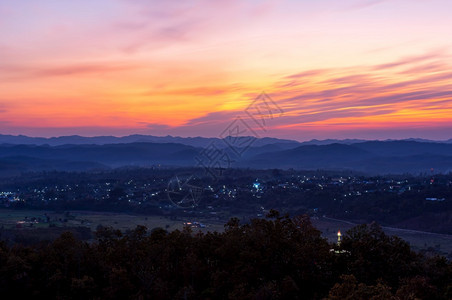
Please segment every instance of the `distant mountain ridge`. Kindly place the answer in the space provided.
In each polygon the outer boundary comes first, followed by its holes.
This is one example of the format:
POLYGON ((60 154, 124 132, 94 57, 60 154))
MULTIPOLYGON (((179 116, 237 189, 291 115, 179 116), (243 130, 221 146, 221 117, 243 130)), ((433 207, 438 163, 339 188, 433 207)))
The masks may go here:
MULTIPOLYGON (((114 144, 121 144, 146 142, 151 143, 177 143, 197 147, 205 147, 214 142, 222 141, 220 138, 194 137, 163 136, 141 135, 130 135, 122 137, 108 136, 85 137, 76 135, 46 138, 40 137, 30 137, 22 135, 15 136, 11 135, 4 135, 0 134, 0 144, 6 144, 41 145, 59 146, 64 145, 74 145, 93 144, 97 145, 114 144)), ((262 138, 244 137, 239 137, 239 139, 248 140, 251 138, 254 139, 253 146, 263 146, 263 145, 279 143, 284 144, 299 144, 299 142, 292 140, 274 138, 266 137, 262 138)))
POLYGON ((452 144, 440 143, 432 143, 408 141, 370 141, 347 145, 338 143, 325 145, 303 145, 299 147, 287 150, 263 153, 255 156, 243 162, 243 164, 249 167, 258 168, 264 165, 268 168, 318 169, 331 170, 348 170, 357 171, 369 174, 400 174, 407 173, 416 174, 428 172, 432 171, 443 173, 452 172, 452 144))
POLYGON ((199 166, 199 158, 208 155, 215 155, 219 153, 205 153, 218 148, 230 159, 230 163, 217 164, 214 160, 205 163, 223 167, 267 169, 272 168, 318 170, 348 170, 371 174, 391 173, 396 174, 408 173, 415 174, 430 172, 431 168, 436 172, 452 172, 452 143, 411 139, 405 140, 372 141, 346 140, 339 142, 333 140, 302 142, 272 138, 250 139, 245 137, 238 139, 231 137, 224 139, 204 138, 157 137, 136 135, 121 138, 110 137, 87 138, 79 137, 66 137, 50 139, 29 138, 24 136, 14 137, 16 142, 33 141, 73 142, 78 140, 79 144, 72 143, 59 145, 11 143, 11 136, 0 136, 0 142, 9 141, 9 143, 0 143, 0 171, 2 176, 21 172, 51 170, 79 171, 127 166, 153 166, 157 165, 171 167, 188 166, 199 166), (143 140, 143 137, 160 141, 158 142, 125 142, 123 141, 143 140), (96 144, 92 142, 107 141, 111 138, 115 139, 116 143, 96 144), (163 142, 168 139, 173 142, 163 142), (185 143, 174 142, 179 140, 185 143), (216 146, 210 149, 211 144, 216 146))
MULTIPOLYGON (((214 142, 223 140, 219 138, 197 137, 162 136, 144 135, 137 134, 120 137, 112 136, 104 136, 86 137, 77 135, 54 137, 49 138, 39 137, 31 137, 23 135, 8 135, 0 134, 0 144, 47 145, 51 146, 92 144, 99 145, 111 144, 134 143, 144 142, 155 143, 177 143, 197 147, 205 147, 214 142)), ((321 140, 313 139, 309 141, 300 142, 295 140, 265 137, 263 138, 241 137, 238 139, 248 140, 251 138, 255 140, 251 145, 255 147, 274 144, 310 145, 325 145, 337 143, 342 144, 353 144, 371 141, 362 139, 329 139, 321 140)), ((428 143, 452 143, 452 139, 441 141, 430 140, 426 139, 411 138, 400 141, 412 141, 428 143)), ((399 141, 389 139, 387 141, 399 141)), ((222 143, 217 144, 221 145, 222 143)))

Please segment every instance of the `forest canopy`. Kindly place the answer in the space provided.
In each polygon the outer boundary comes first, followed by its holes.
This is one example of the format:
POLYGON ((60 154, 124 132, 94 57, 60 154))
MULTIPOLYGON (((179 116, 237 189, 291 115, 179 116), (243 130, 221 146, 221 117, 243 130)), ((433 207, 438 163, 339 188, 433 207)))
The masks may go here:
POLYGON ((19 298, 30 297, 68 299, 284 299, 452 299, 452 264, 441 256, 427 257, 411 250, 409 244, 397 237, 386 235, 378 224, 356 226, 344 234, 340 245, 329 243, 311 223, 309 217, 305 215, 292 218, 280 215, 277 211, 271 211, 265 219, 253 219, 250 223, 242 224, 234 217, 226 224, 224 232, 197 232, 188 227, 170 232, 162 228, 148 229, 142 225, 126 233, 107 227, 98 228, 95 241, 90 243, 79 240, 70 233, 64 233, 53 242, 31 246, 8 246, 3 241, 0 247, 0 290, 3 295, 13 295, 19 298))

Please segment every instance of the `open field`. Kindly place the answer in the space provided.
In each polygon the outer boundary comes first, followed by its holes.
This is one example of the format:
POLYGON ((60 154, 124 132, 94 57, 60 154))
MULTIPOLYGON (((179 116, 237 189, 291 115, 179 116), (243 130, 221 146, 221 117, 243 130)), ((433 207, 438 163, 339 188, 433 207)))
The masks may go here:
MULTIPOLYGON (((220 220, 212 221, 214 220, 196 218, 192 219, 188 217, 175 219, 170 217, 137 215, 120 213, 82 211, 59 212, 36 210, 22 210, 0 209, 0 227, 9 229, 14 228, 22 228, 25 230, 29 228, 68 227, 88 227, 94 232, 99 225, 112 227, 124 231, 132 229, 139 225, 143 225, 150 229, 161 227, 170 231, 183 228, 185 222, 198 222, 204 224, 206 228, 193 228, 194 232, 200 230, 203 232, 212 231, 223 231, 225 222, 220 220)), ((439 234, 410 230, 386 227, 382 227, 388 235, 396 235, 409 242, 413 249, 418 250, 432 248, 441 253, 446 255, 452 252, 452 235, 439 234)), ((337 241, 337 232, 339 229, 343 233, 357 224, 347 221, 323 217, 312 219, 313 225, 321 231, 324 236, 332 242, 337 241)))
POLYGON ((75 216, 74 223, 80 222, 84 222, 85 226, 89 226, 92 230, 96 230, 98 225, 114 227, 123 231, 136 228, 136 226, 141 225, 145 226, 149 229, 160 227, 164 228, 170 231, 178 229, 181 230, 186 222, 197 222, 205 224, 206 228, 195 228, 205 232, 223 230, 223 223, 214 223, 211 221, 207 221, 200 219, 180 218, 176 220, 161 216, 152 216, 136 215, 117 213, 91 212, 76 211, 71 213, 71 215, 75 216))
POLYGON ((143 225, 150 229, 161 227, 170 231, 183 228, 185 222, 199 222, 205 224, 206 228, 196 228, 196 230, 200 230, 204 232, 211 231, 220 231, 224 229, 223 222, 199 219, 182 218, 176 219, 170 219, 170 217, 135 215, 120 213, 81 211, 59 212, 35 210, 22 210, 0 209, 0 226, 7 228, 39 228, 52 226, 59 227, 78 227, 76 226, 89 227, 94 232, 99 225, 113 227, 122 231, 133 229, 139 225, 143 225))

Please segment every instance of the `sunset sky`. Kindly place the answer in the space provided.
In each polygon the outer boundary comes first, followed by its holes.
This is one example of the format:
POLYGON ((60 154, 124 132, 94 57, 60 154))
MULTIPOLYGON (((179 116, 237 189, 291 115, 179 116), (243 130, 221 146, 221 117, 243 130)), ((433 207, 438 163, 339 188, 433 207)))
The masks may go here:
POLYGON ((76 134, 85 136, 142 134, 190 136, 219 136, 238 116, 260 135, 301 140, 336 138, 361 138, 370 139, 409 138, 452 139, 452 1, 421 0, 315 1, 265 1, 205 0, 193 1, 97 0, 48 0, 30 1, 0 0, 0 134, 20 134, 45 137, 76 134), (266 93, 284 113, 269 117, 263 129, 251 120, 244 111, 262 91, 266 93))

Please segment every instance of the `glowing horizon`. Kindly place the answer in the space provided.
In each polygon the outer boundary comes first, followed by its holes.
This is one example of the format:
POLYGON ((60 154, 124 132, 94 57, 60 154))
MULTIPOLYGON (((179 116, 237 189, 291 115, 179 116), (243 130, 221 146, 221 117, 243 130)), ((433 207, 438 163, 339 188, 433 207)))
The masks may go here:
POLYGON ((74 2, 45 0, 32 4, 0 0, 0 134, 40 136, 80 135, 89 136, 138 134, 217 137, 237 116, 246 116, 244 110, 264 90, 285 113, 271 121, 261 135, 299 140, 334 138, 363 138, 367 139, 412 138, 452 139, 452 43, 448 37, 452 35, 452 21, 448 16, 452 3, 445 1, 321 1, 225 1, 181 1, 176 4, 157 1, 123 0, 89 2, 85 0, 74 2))

